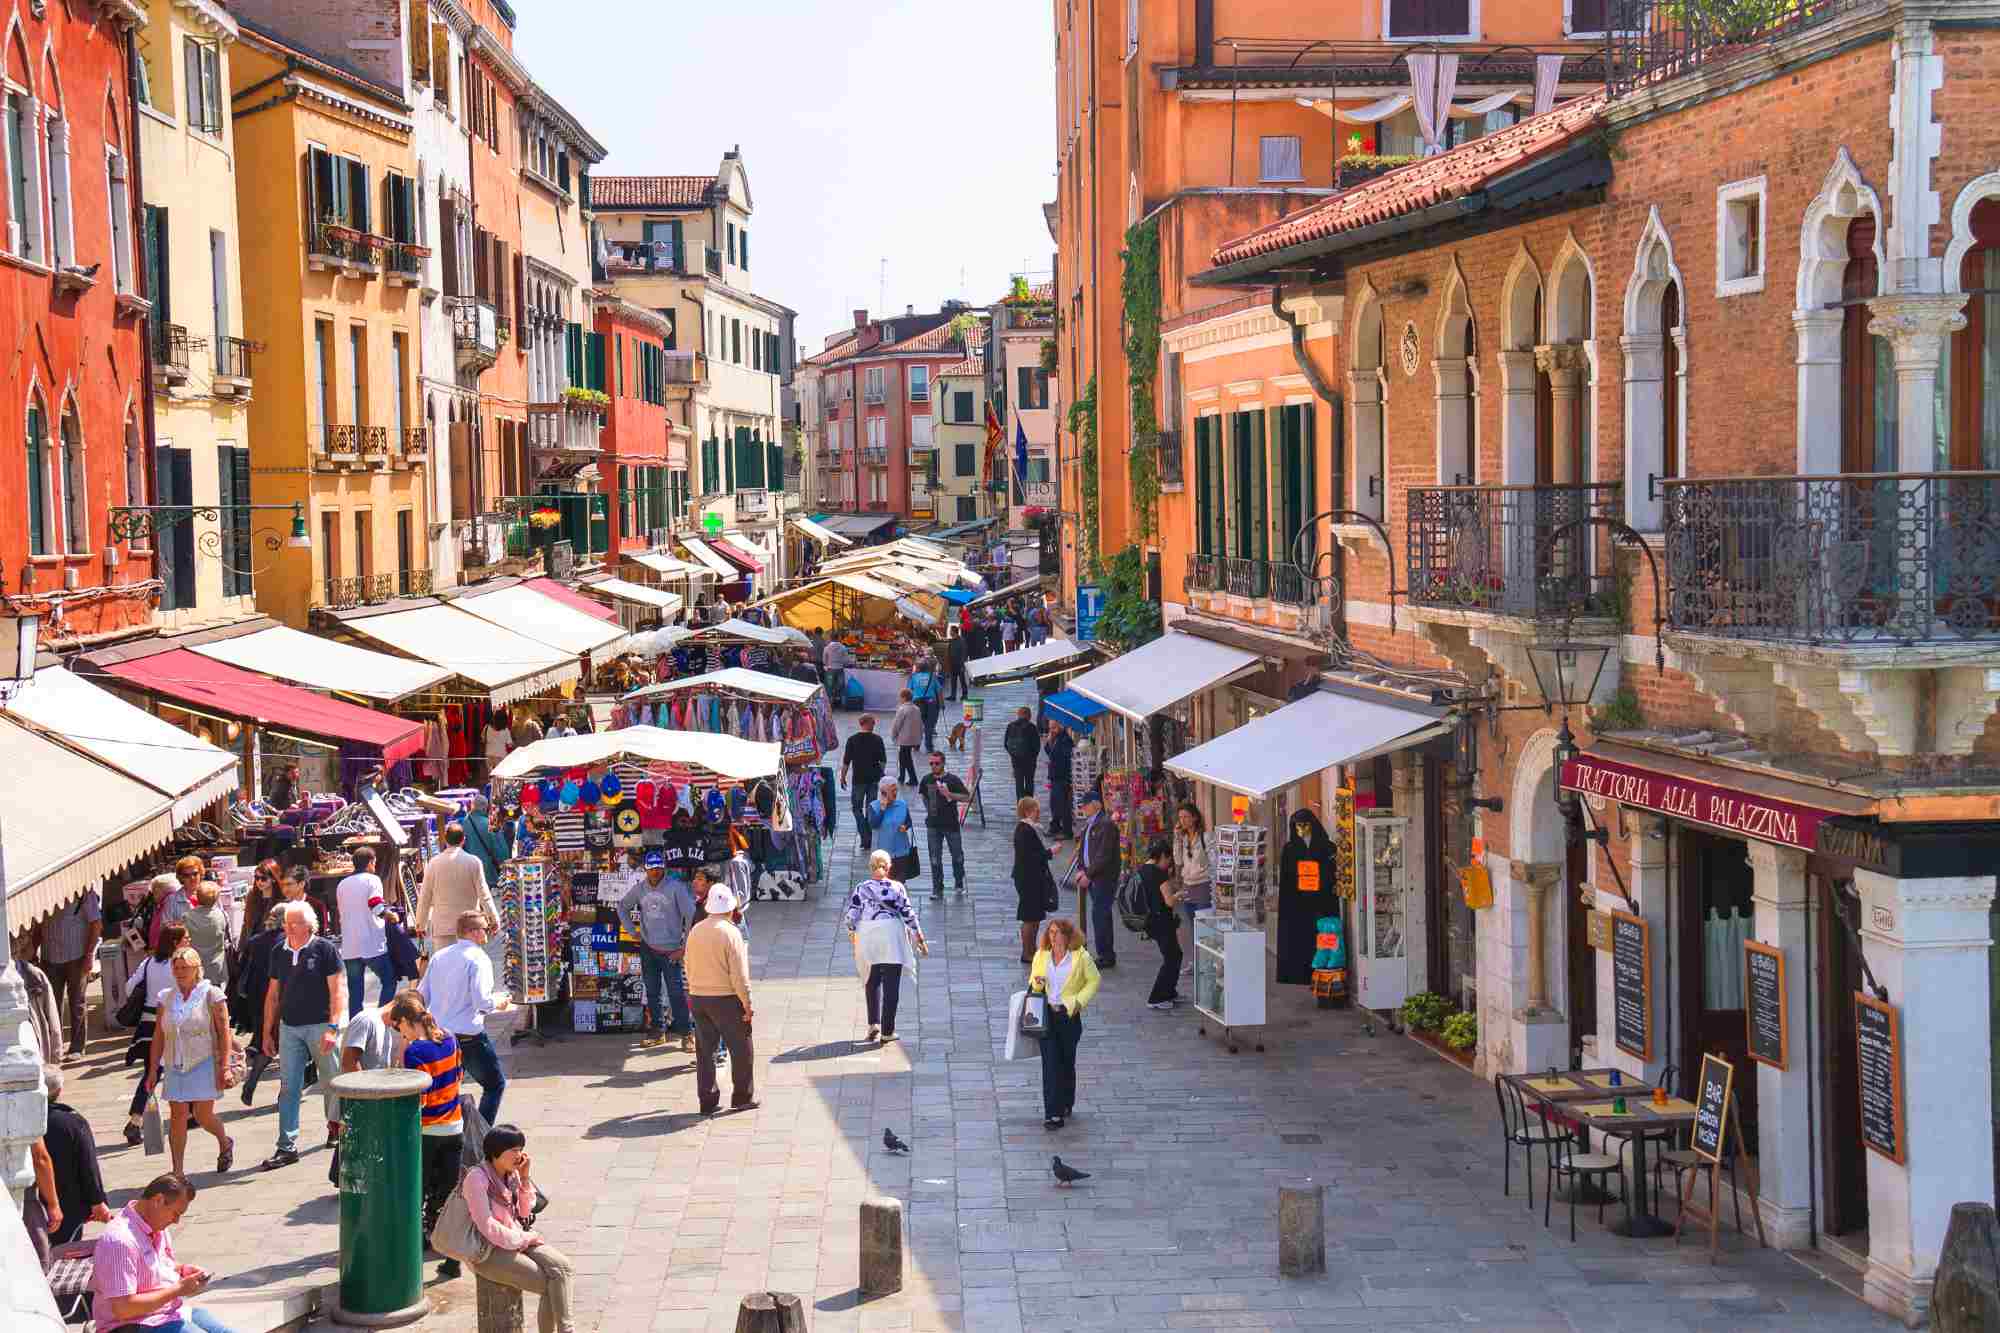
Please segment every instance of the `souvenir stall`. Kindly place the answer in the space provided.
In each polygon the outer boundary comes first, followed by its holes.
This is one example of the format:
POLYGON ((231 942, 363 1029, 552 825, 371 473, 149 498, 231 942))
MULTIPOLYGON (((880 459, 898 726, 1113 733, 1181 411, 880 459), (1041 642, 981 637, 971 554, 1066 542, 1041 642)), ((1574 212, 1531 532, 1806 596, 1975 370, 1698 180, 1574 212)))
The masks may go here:
MULTIPOLYGON (((711 864, 726 860, 730 832, 748 839, 753 859, 793 840, 796 820, 810 815, 793 807, 780 744, 726 735, 633 726, 607 732, 539 741, 511 753, 493 772, 502 800, 518 801, 528 816, 529 834, 503 868, 498 892, 507 987, 524 1005, 543 1005, 568 995, 575 1032, 636 1031, 644 1001, 636 941, 618 916, 628 850, 665 845, 677 815, 689 816, 711 864)), ((759 875, 753 901, 786 887, 767 871, 759 875)))
POLYGON ((909 675, 936 651, 936 633, 944 615, 944 601, 934 595, 881 580, 866 574, 842 573, 788 591, 764 603, 781 623, 801 632, 809 628, 840 640, 854 657, 846 672, 851 700, 856 687, 861 691, 861 707, 892 710, 909 675))

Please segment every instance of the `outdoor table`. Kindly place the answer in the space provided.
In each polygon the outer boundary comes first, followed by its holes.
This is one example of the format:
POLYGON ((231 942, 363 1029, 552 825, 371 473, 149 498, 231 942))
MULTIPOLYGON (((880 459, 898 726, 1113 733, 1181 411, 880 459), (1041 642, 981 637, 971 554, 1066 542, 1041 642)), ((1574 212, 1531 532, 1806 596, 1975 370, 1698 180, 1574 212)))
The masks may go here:
POLYGON ((1694 1103, 1671 1097, 1663 1107, 1653 1104, 1651 1085, 1625 1075, 1617 1088, 1609 1084, 1610 1068, 1503 1076, 1552 1116, 1607 1135, 1631 1140, 1633 1185, 1627 1194, 1627 1217, 1609 1228, 1614 1234, 1636 1238, 1663 1236, 1676 1230, 1653 1212, 1645 1145, 1650 1138, 1671 1134, 1695 1120, 1694 1103), (1622 1116, 1612 1112, 1612 1098, 1625 1096, 1628 1110, 1622 1116))

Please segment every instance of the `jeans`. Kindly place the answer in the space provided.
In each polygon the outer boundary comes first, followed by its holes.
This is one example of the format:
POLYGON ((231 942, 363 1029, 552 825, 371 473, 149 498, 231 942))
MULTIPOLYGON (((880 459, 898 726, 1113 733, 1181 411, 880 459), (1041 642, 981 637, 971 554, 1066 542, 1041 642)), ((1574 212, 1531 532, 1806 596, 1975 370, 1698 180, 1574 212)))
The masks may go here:
POLYGON ((308 1064, 316 1064, 326 1117, 329 1122, 339 1120, 339 1105, 332 1089, 333 1080, 339 1071, 335 1054, 321 1052, 321 1039, 328 1030, 326 1024, 293 1025, 280 1023, 278 1031, 279 1056, 281 1063, 281 1083, 277 1148, 282 1151, 297 1151, 301 1103, 308 1064))
POLYGON ((845 670, 840 668, 827 670, 825 684, 830 708, 837 710, 845 706, 845 670))
POLYGON ((436 1224, 443 1208, 458 1183, 464 1144, 463 1132, 449 1135, 421 1135, 421 1217, 423 1242, 428 1248, 436 1224))
POLYGON ((900 745, 898 749, 898 783, 904 785, 913 785, 919 780, 915 761, 916 746, 912 745, 900 745))
POLYGON ((733 995, 692 997, 691 1003, 696 1025, 696 1068, 698 1100, 703 1113, 712 1113, 720 1108, 720 1092, 715 1059, 717 1044, 726 1039, 731 1050, 732 1108, 743 1107, 754 1099, 754 1050, 751 1031, 740 1000, 733 995))
POLYGON ((879 1026, 884 1035, 894 1036, 900 995, 901 964, 873 964, 864 988, 869 1027, 874 1028, 879 1026))
POLYGON ((1058 1013, 1052 1004, 1048 1013, 1046 1031, 1040 1042, 1045 1117, 1068 1117, 1073 1112, 1076 1093, 1076 1055, 1081 1033, 1081 1017, 1066 1010, 1058 1013))
POLYGON ((1176 998, 1179 973, 1183 960, 1183 953, 1178 939, 1177 922, 1163 918, 1154 927, 1152 937, 1161 950, 1162 962, 1148 997, 1149 1005, 1176 998))
POLYGON ((1074 837, 1072 781, 1067 776, 1059 780, 1052 775, 1050 779, 1048 822, 1050 836, 1065 838, 1074 837))
POLYGON ((128 1330, 135 1330, 139 1333, 232 1333, 231 1329, 215 1315, 206 1310, 183 1305, 179 1316, 158 1324, 148 1325, 128 1324, 116 1326, 100 1322, 100 1327, 108 1329, 113 1333, 124 1333, 128 1330))
POLYGON ((955 687, 955 697, 963 698, 969 694, 970 688, 969 676, 965 665, 962 662, 953 669, 949 679, 955 687))
POLYGON ((477 1034, 454 1034, 460 1046, 462 1077, 478 1083, 482 1090, 478 1108, 482 1119, 490 1126, 499 1123, 498 1114, 500 1103, 508 1081, 501 1064, 497 1050, 489 1036, 482 1032, 477 1034))
POLYGON ((865 851, 872 849, 872 830, 866 819, 866 804, 877 793, 878 774, 875 782, 864 782, 857 773, 853 779, 849 794, 850 808, 859 833, 861 847, 865 851))
POLYGON ((373 971, 380 985, 379 1002, 386 1003, 395 995, 395 978, 389 955, 385 952, 370 958, 344 960, 348 1001, 348 1018, 354 1018, 364 1007, 364 978, 367 972, 373 971))
POLYGON ((652 1016, 652 1030, 657 1033, 671 1031, 677 1035, 691 1033, 693 1029, 686 991, 684 965, 648 947, 641 950, 642 975, 648 1006, 652 1016), (671 1010, 671 1025, 667 1019, 671 1010))
POLYGON ((87 1038, 86 1005, 91 958, 85 956, 68 962, 44 965, 61 1020, 67 1031, 67 1054, 82 1055, 87 1038))
POLYGON ((1116 947, 1113 922, 1116 886, 1114 882, 1092 879, 1088 888, 1089 944, 1093 957, 1100 965, 1114 965, 1116 947))
POLYGON ((936 749, 935 732, 941 708, 940 698, 934 693, 926 698, 917 700, 922 717, 924 729, 924 748, 928 751, 936 749))
POLYGON ((1011 759, 1017 799, 1034 795, 1035 761, 1032 757, 1026 760, 1011 759))
POLYGON ((572 1261, 562 1252, 544 1242, 524 1251, 494 1250, 486 1261, 473 1265, 473 1270, 480 1278, 540 1296, 537 1315, 539 1333, 555 1333, 559 1329, 573 1326, 571 1307, 572 1261))
POLYGON ((944 886, 942 852, 948 844, 951 854, 953 886, 959 893, 964 891, 965 881, 962 830, 957 827, 946 829, 931 825, 927 829, 933 887, 933 892, 942 893, 944 886))

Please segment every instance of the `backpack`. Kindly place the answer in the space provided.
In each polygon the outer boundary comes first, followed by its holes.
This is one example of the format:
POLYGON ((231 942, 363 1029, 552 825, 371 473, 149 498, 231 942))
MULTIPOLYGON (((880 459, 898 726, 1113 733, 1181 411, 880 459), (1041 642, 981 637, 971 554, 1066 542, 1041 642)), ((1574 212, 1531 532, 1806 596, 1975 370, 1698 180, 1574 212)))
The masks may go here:
POLYGON ((1152 913, 1152 896, 1137 869, 1127 872, 1121 877, 1115 900, 1118 913, 1129 930, 1144 935, 1152 913))

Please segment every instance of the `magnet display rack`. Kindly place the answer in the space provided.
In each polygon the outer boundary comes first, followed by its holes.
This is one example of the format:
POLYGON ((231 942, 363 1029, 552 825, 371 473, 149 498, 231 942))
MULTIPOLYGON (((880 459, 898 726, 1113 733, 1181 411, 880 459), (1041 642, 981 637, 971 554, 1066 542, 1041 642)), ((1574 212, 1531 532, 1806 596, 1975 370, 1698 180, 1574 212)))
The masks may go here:
POLYGON ((1213 886, 1215 911, 1229 913, 1244 928, 1257 929, 1263 926, 1263 891, 1269 865, 1270 832, 1264 826, 1247 824, 1223 824, 1214 831, 1213 886))

